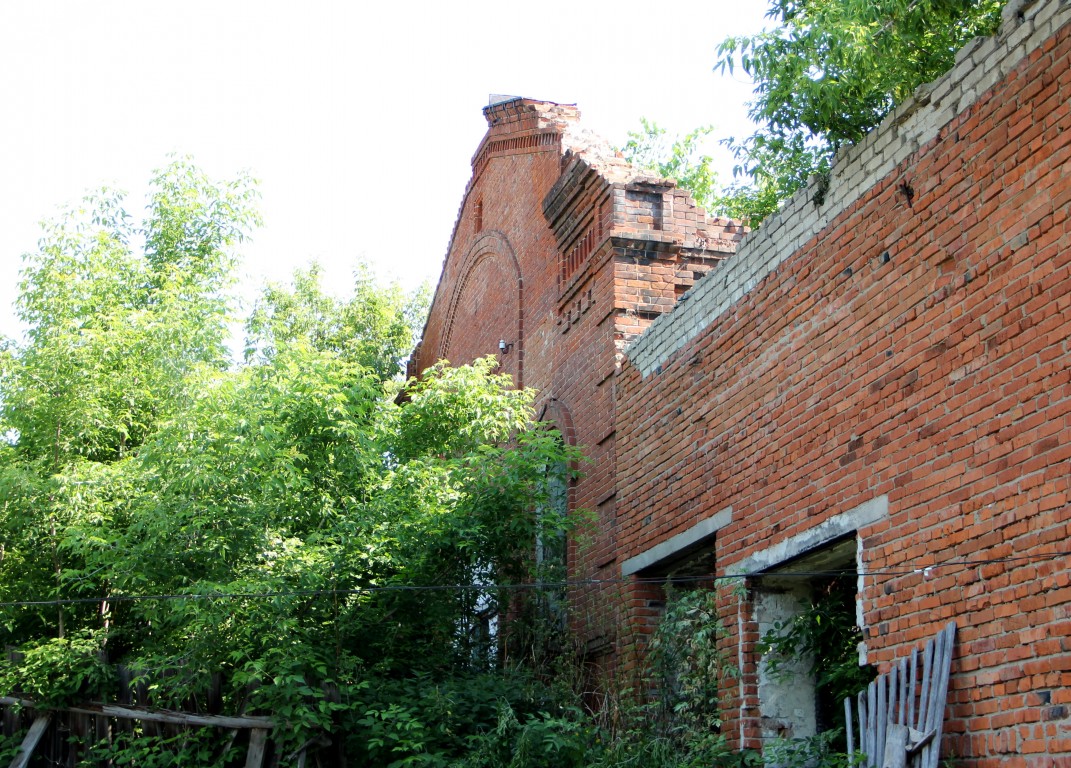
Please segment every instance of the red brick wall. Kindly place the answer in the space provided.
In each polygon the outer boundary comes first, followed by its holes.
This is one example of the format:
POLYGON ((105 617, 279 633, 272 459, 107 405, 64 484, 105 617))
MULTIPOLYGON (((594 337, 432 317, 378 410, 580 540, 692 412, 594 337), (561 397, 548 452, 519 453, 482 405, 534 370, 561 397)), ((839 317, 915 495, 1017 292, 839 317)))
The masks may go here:
MULTIPOLYGON (((617 380, 617 543, 620 559, 635 556, 726 506, 733 510, 731 523, 716 535, 717 574, 725 575, 742 559, 878 496, 888 495, 889 517, 860 531, 866 575, 863 598, 869 659, 883 668, 954 618, 958 624, 943 752, 961 765, 1050 766, 1071 759, 1071 578, 1068 553, 1071 471, 1071 116, 1071 30, 1065 26, 844 210, 785 255, 784 260, 651 371, 626 361, 617 380)), ((754 632, 742 639, 746 692, 726 727, 755 739, 754 632)), ((726 591, 722 604, 731 634, 726 648, 738 649, 737 610, 742 610, 747 636, 747 607, 726 591)), ((672 336, 674 315, 660 321, 660 331, 672 336)))
POLYGON ((519 385, 531 385, 541 389, 550 381, 551 359, 545 344, 527 343, 529 332, 544 325, 552 314, 556 243, 542 219, 542 198, 560 173, 561 126, 576 118, 576 108, 519 100, 485 109, 489 130, 473 160, 474 173, 464 197, 425 330, 411 369, 415 373, 444 358, 458 365, 498 351, 499 339, 515 346, 499 357, 502 370, 511 374, 519 385))
MULTIPOLYGON (((584 450, 583 476, 570 490, 572 508, 589 512, 593 523, 571 546, 571 572, 575 578, 615 579, 620 570, 616 540, 616 375, 624 344, 638 336, 658 315, 671 309, 679 295, 735 248, 744 228, 727 221, 712 220, 671 182, 638 174, 607 147, 575 129, 576 107, 520 99, 485 109, 489 129, 473 160, 473 178, 469 183, 420 345, 410 368, 415 374, 444 357, 458 365, 497 351, 500 338, 514 347, 498 359, 517 384, 538 389, 538 417, 554 422, 571 442, 584 450)), ((580 641, 591 655, 612 650, 617 642, 616 589, 591 586, 572 590, 580 641)))

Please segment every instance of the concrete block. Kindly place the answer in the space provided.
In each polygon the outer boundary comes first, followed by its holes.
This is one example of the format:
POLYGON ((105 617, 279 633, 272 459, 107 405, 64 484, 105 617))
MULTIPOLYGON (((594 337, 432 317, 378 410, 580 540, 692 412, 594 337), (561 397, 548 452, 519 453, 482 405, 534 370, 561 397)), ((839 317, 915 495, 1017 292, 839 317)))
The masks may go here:
POLYGON ((930 94, 931 104, 940 104, 949 94, 954 84, 952 78, 946 74, 934 81, 930 94))
POLYGON ((956 52, 955 59, 955 65, 957 66, 966 61, 970 60, 972 55, 979 47, 985 39, 976 37, 971 40, 956 52))
POLYGON ((1018 24, 1020 20, 1026 17, 1028 11, 1037 5, 1037 0, 1009 0, 1001 11, 1002 21, 1002 33, 1004 26, 1014 26, 1018 24))
POLYGON ((978 99, 978 92, 972 87, 964 91, 961 95, 958 103, 958 107, 957 111, 961 113, 967 111, 978 99))
POLYGON ((1022 44, 1030 37, 1034 30, 1034 25, 1032 21, 1024 20, 1017 28, 1008 35, 1007 42, 1009 50, 1013 50, 1022 44))
POLYGON ((1039 41, 1043 41, 1054 34, 1063 26, 1071 22, 1071 12, 1066 8, 1061 9, 1054 3, 1046 3, 1032 20, 1035 26, 1035 34, 1040 37, 1039 41))
POLYGON ((1034 22, 1036 27, 1041 24, 1050 22, 1056 25, 1056 28, 1065 24, 1071 22, 1071 5, 1065 2, 1061 3, 1053 2, 1046 2, 1037 4, 1031 8, 1027 15, 1034 22))

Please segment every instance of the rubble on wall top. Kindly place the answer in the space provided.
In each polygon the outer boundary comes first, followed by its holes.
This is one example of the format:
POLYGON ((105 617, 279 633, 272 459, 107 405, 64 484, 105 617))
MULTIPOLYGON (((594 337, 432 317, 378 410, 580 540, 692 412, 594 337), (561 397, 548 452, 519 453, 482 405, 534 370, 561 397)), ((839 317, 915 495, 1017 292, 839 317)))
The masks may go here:
POLYGON ((605 138, 591 130, 572 123, 563 133, 562 146, 566 153, 571 153, 599 172, 606 180, 615 183, 627 183, 637 174, 632 167, 609 143, 605 138))

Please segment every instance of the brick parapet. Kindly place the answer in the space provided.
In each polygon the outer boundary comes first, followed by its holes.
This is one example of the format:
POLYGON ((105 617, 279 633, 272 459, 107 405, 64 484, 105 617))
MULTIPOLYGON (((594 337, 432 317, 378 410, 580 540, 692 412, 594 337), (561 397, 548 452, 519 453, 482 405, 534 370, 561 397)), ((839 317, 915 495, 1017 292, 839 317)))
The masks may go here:
POLYGON ((685 303, 652 325, 648 332, 629 347, 627 355, 646 377, 745 296, 792 254, 835 221, 845 210, 870 193, 886 177, 937 136, 948 123, 971 106, 978 97, 1023 64, 1025 59, 1071 19, 1071 7, 1060 1, 1036 2, 1013 0, 1005 9, 1003 22, 996 36, 976 39, 959 52, 955 66, 941 78, 921 86, 880 125, 856 145, 838 153, 829 180, 814 179, 742 241, 735 257, 708 279, 697 284, 685 303))
POLYGON ((561 177, 544 199, 543 212, 556 238, 559 252, 559 322, 567 331, 574 317, 582 308, 586 299, 579 289, 609 258, 617 262, 614 274, 614 307, 619 311, 617 349, 640 335, 657 315, 672 310, 679 297, 714 264, 731 254, 746 230, 740 223, 718 218, 708 221, 706 213, 673 181, 638 172, 622 172, 616 166, 609 175, 603 162, 592 163, 584 154, 565 153, 561 177))

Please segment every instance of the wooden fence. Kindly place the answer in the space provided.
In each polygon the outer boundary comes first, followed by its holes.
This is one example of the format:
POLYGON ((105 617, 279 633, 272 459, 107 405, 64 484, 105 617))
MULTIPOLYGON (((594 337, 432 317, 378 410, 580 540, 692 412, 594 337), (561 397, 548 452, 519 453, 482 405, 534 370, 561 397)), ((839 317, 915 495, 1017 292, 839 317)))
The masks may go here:
POLYGON ((858 695, 854 715, 851 698, 844 700, 849 756, 862 756, 864 768, 905 768, 909 765, 921 768, 937 768, 956 625, 951 621, 934 638, 927 642, 921 654, 917 648, 870 684, 866 690, 858 695))
MULTIPOLYGON (((0 696, 0 733, 9 738, 22 736, 20 748, 8 768, 32 768, 39 766, 77 766, 90 755, 94 745, 109 744, 136 733, 147 737, 179 738, 195 729, 208 728, 227 731, 225 751, 244 755, 244 762, 239 758, 229 763, 247 768, 276 768, 281 765, 304 766, 317 744, 306 744, 291 755, 280 754, 269 736, 277 724, 274 718, 263 716, 231 716, 220 714, 222 701, 220 676, 216 675, 207 689, 184 703, 181 711, 153 706, 149 677, 121 666, 116 668, 118 696, 116 702, 87 702, 73 706, 48 707, 16 696, 0 696)), ((165 671, 158 676, 165 677, 179 672, 165 671)), ((110 762, 105 758, 101 764, 107 766, 110 762)), ((332 759, 329 764, 336 765, 338 760, 332 759)), ((317 755, 312 761, 321 764, 317 755)))

